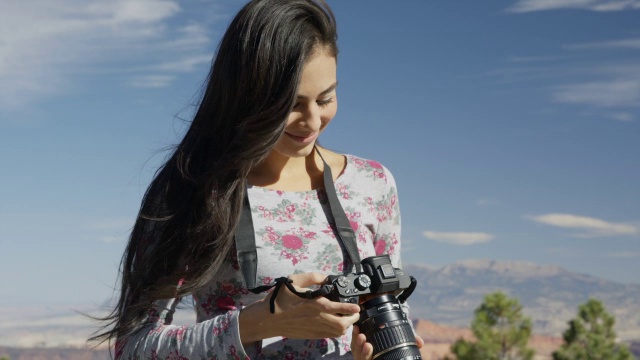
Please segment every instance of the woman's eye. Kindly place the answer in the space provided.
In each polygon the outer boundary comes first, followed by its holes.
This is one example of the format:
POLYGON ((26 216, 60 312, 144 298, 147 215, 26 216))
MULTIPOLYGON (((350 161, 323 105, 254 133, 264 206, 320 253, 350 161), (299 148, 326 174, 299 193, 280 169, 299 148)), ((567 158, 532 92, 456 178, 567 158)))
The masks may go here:
POLYGON ((334 98, 332 97, 327 99, 317 101, 317 104, 322 107, 326 106, 334 101, 334 98))

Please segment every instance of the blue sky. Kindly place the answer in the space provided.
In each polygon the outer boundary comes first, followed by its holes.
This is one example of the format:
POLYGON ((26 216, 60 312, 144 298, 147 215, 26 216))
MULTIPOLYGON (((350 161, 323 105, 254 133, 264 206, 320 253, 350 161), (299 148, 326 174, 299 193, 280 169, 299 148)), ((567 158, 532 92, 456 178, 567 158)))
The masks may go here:
MULTIPOLYGON (((459 260, 484 258, 560 265, 570 270, 625 283, 640 282, 640 1, 602 0, 420 1, 330 0, 339 23, 339 113, 320 139, 326 147, 380 161, 393 172, 398 183, 403 220, 403 262, 442 266, 459 260)), ((178 140, 192 112, 217 43, 231 17, 244 2, 227 0, 116 0, 3 0, 0 4, 0 279, 0 305, 100 304, 111 296, 121 255, 145 188, 164 155, 162 149, 178 140)))

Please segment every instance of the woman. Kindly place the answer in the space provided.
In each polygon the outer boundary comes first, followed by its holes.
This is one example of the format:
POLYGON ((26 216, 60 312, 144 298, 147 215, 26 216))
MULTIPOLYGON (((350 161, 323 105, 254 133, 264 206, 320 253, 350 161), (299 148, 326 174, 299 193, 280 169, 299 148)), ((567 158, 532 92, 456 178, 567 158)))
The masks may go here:
POLYGON ((388 253, 394 265, 399 267, 400 221, 396 190, 392 175, 381 164, 350 155, 342 155, 317 146, 317 139, 337 111, 336 80, 337 39, 333 15, 327 5, 310 0, 255 0, 247 4, 235 17, 221 41, 201 104, 184 138, 157 173, 145 195, 122 262, 122 282, 119 303, 108 319, 113 328, 91 339, 97 340, 117 339, 115 359, 186 359, 351 357, 371 359, 372 347, 353 325, 358 319, 359 305, 330 301, 326 298, 302 299, 283 287, 274 297, 274 310, 268 306, 272 293, 253 294, 248 290, 236 257, 235 236, 246 193, 249 202, 257 251, 257 285, 272 285, 276 277, 289 276, 297 290, 322 284, 328 274, 346 273, 349 262, 328 219, 323 177, 324 160, 330 168, 340 201, 356 235, 361 258, 388 253), (169 324, 177 301, 193 294, 198 320, 197 325, 180 327, 169 324))

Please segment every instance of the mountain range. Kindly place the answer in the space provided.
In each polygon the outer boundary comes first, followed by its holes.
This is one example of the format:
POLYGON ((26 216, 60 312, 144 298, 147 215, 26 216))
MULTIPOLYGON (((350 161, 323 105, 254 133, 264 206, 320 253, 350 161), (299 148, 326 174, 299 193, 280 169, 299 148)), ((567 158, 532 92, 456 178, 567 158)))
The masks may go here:
POLYGON ((468 328, 473 317, 473 312, 481 303, 486 294, 496 291, 502 291, 508 296, 517 298, 523 307, 523 313, 532 319, 535 333, 553 336, 560 336, 568 326, 567 322, 576 317, 579 305, 584 303, 590 298, 594 298, 602 302, 609 313, 616 318, 615 330, 621 341, 640 340, 640 284, 621 284, 582 274, 574 273, 555 265, 541 265, 529 262, 485 260, 468 260, 437 268, 420 264, 409 264, 404 267, 404 271, 417 278, 418 286, 408 301, 411 306, 411 317, 428 320, 436 323, 468 328))

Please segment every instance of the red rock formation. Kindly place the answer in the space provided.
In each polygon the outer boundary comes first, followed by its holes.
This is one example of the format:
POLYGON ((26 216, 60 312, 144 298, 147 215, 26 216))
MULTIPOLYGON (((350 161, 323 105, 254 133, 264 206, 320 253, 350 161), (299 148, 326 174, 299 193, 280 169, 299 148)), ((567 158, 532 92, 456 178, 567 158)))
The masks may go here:
MULTIPOLYGON (((417 334, 421 336, 425 341, 425 346, 420 350, 424 360, 442 360, 447 356, 454 358, 450 351, 450 347, 454 342, 460 338, 473 341, 474 337, 470 329, 437 324, 424 320, 417 320, 414 325, 417 334)), ((541 335, 532 335, 529 343, 529 347, 533 348, 536 354, 535 360, 544 360, 551 359, 551 355, 563 342, 561 338, 541 335)))

